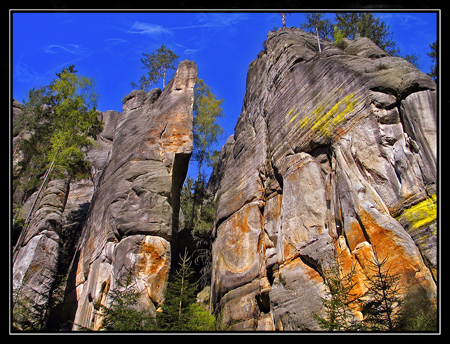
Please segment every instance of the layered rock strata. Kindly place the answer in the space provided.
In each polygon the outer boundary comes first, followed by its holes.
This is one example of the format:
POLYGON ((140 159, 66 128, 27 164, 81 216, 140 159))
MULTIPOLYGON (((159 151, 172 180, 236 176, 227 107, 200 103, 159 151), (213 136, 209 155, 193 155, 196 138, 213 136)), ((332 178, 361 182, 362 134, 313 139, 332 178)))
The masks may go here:
POLYGON ((133 277, 133 286, 141 291, 141 305, 149 307, 154 311, 163 300, 178 228, 180 191, 186 175, 193 146, 193 91, 197 74, 197 68, 194 62, 182 61, 179 66, 174 77, 162 92, 157 88, 148 92, 134 91, 127 96, 123 106, 123 113, 106 113, 106 125, 112 129, 103 131, 103 138, 97 150, 89 152, 88 157, 93 163, 94 185, 95 189, 89 214, 76 250, 66 288, 66 300, 73 312, 74 329, 85 328, 97 330, 101 327, 100 305, 108 305, 110 292, 123 288, 126 277, 130 272, 133 277))
MULTIPOLYGON (((321 41, 322 53, 318 49, 316 37, 298 29, 290 28, 269 32, 264 51, 249 66, 246 92, 242 110, 233 136, 228 139, 221 153, 221 161, 210 182, 216 190, 217 204, 213 250, 212 299, 223 326, 233 330, 319 330, 313 314, 322 312, 320 297, 324 296, 323 274, 338 265, 346 272, 355 267, 359 295, 365 294, 364 275, 375 251, 380 259, 388 258, 392 273, 400 276, 401 294, 420 293, 431 299, 436 296, 436 150, 436 85, 432 79, 401 58, 390 56, 368 39, 344 40, 339 47, 321 41)), ((355 315, 362 318, 364 314, 355 310, 355 315)))

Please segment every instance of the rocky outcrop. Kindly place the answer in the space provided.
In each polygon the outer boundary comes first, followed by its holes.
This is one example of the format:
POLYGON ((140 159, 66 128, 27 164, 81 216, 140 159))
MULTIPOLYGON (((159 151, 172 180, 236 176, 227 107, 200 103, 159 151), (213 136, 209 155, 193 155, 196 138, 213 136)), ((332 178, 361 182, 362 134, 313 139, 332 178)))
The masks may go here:
POLYGON ((128 272, 133 274, 134 286, 142 292, 141 304, 155 310, 163 299, 179 226, 180 191, 186 175, 193 146, 193 91, 197 74, 197 68, 194 62, 182 61, 175 75, 162 92, 157 88, 148 92, 134 90, 126 97, 122 114, 112 112, 103 114, 105 126, 97 151, 90 151, 87 158, 92 161, 95 191, 87 220, 74 256, 66 288, 66 304, 70 304, 75 329, 81 327, 98 330, 101 322, 100 305, 107 305, 111 291, 121 289, 128 272))
MULTIPOLYGON (((32 322, 33 328, 40 328, 46 319, 50 296, 58 270, 60 251, 63 216, 69 186, 67 180, 54 180, 49 182, 38 201, 34 215, 26 230, 19 239, 15 247, 13 258, 13 278, 14 300, 16 305, 22 305, 30 315, 27 320, 32 322)), ((35 200, 36 194, 28 203, 27 207, 31 207, 31 203, 35 200)), ((15 319, 20 321, 23 319, 15 319)))
POLYGON ((363 283, 367 262, 375 251, 381 259, 388 257, 392 274, 399 274, 402 294, 420 292, 432 300, 436 293, 436 86, 432 79, 401 58, 390 56, 365 37, 352 41, 344 39, 338 47, 322 41, 322 53, 318 50, 316 37, 298 29, 289 28, 269 32, 264 51, 249 66, 246 92, 242 110, 233 136, 229 138, 221 153, 221 162, 213 174, 211 188, 215 189, 217 204, 213 250, 212 300, 224 326, 232 330, 319 330, 313 314, 322 312, 320 298, 324 293, 323 273, 339 264, 345 272, 354 265, 361 295, 367 291, 363 283))

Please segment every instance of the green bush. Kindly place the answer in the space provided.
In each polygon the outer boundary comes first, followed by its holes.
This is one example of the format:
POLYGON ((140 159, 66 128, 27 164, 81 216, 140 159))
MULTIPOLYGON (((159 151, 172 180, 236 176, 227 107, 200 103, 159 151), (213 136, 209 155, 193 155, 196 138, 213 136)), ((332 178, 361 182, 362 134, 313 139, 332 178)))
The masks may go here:
POLYGON ((437 331, 437 310, 435 306, 423 293, 418 292, 407 296, 401 311, 399 330, 407 332, 433 332, 437 331))

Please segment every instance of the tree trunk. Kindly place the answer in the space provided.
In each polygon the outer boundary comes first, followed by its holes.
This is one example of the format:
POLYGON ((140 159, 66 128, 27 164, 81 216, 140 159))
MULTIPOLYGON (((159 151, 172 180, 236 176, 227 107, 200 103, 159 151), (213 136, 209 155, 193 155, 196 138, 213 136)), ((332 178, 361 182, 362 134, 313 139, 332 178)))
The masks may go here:
POLYGON ((321 46, 319 38, 318 26, 316 24, 316 35, 318 44, 319 52, 322 52, 321 47, 321 46))
POLYGON ((191 213, 191 215, 189 227, 192 231, 193 227, 193 223, 195 212, 195 207, 199 190, 200 181, 201 177, 201 170, 203 159, 203 157, 200 157, 199 161, 198 170, 198 174, 197 179, 195 184, 193 201, 191 213))
POLYGON ((165 66, 163 66, 163 91, 165 87, 165 80, 167 67, 165 66))

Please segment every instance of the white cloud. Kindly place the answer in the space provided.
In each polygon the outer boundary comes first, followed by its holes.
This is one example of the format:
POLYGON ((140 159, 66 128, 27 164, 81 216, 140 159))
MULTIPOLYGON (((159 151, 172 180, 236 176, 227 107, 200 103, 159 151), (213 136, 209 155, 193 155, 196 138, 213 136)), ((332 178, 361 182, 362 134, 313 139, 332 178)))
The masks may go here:
POLYGON ((135 21, 135 22, 131 28, 126 32, 129 33, 143 34, 147 35, 160 37, 159 36, 162 34, 170 34, 172 35, 173 33, 171 29, 167 29, 162 26, 155 24, 148 23, 135 21))
POLYGON ((188 55, 196 53, 199 49, 188 49, 184 50, 183 54, 188 55))
POLYGON ((228 27, 232 26, 236 24, 240 21, 246 20, 250 19, 247 13, 202 13, 198 15, 198 20, 203 23, 203 26, 212 27, 228 27))
POLYGON ((393 26, 397 26, 402 27, 402 29, 408 30, 416 26, 423 26, 429 24, 425 20, 413 14, 401 13, 381 13, 376 16, 390 25, 391 30, 393 26))
POLYGON ((15 67, 14 71, 18 81, 23 82, 30 82, 35 79, 36 74, 37 74, 33 69, 33 68, 24 63, 20 62, 18 62, 15 67))
POLYGON ((75 55, 85 55, 88 51, 89 50, 81 45, 75 44, 60 44, 58 45, 54 44, 52 45, 45 45, 42 47, 45 52, 54 54, 56 53, 60 53, 61 51, 65 51, 75 55))

